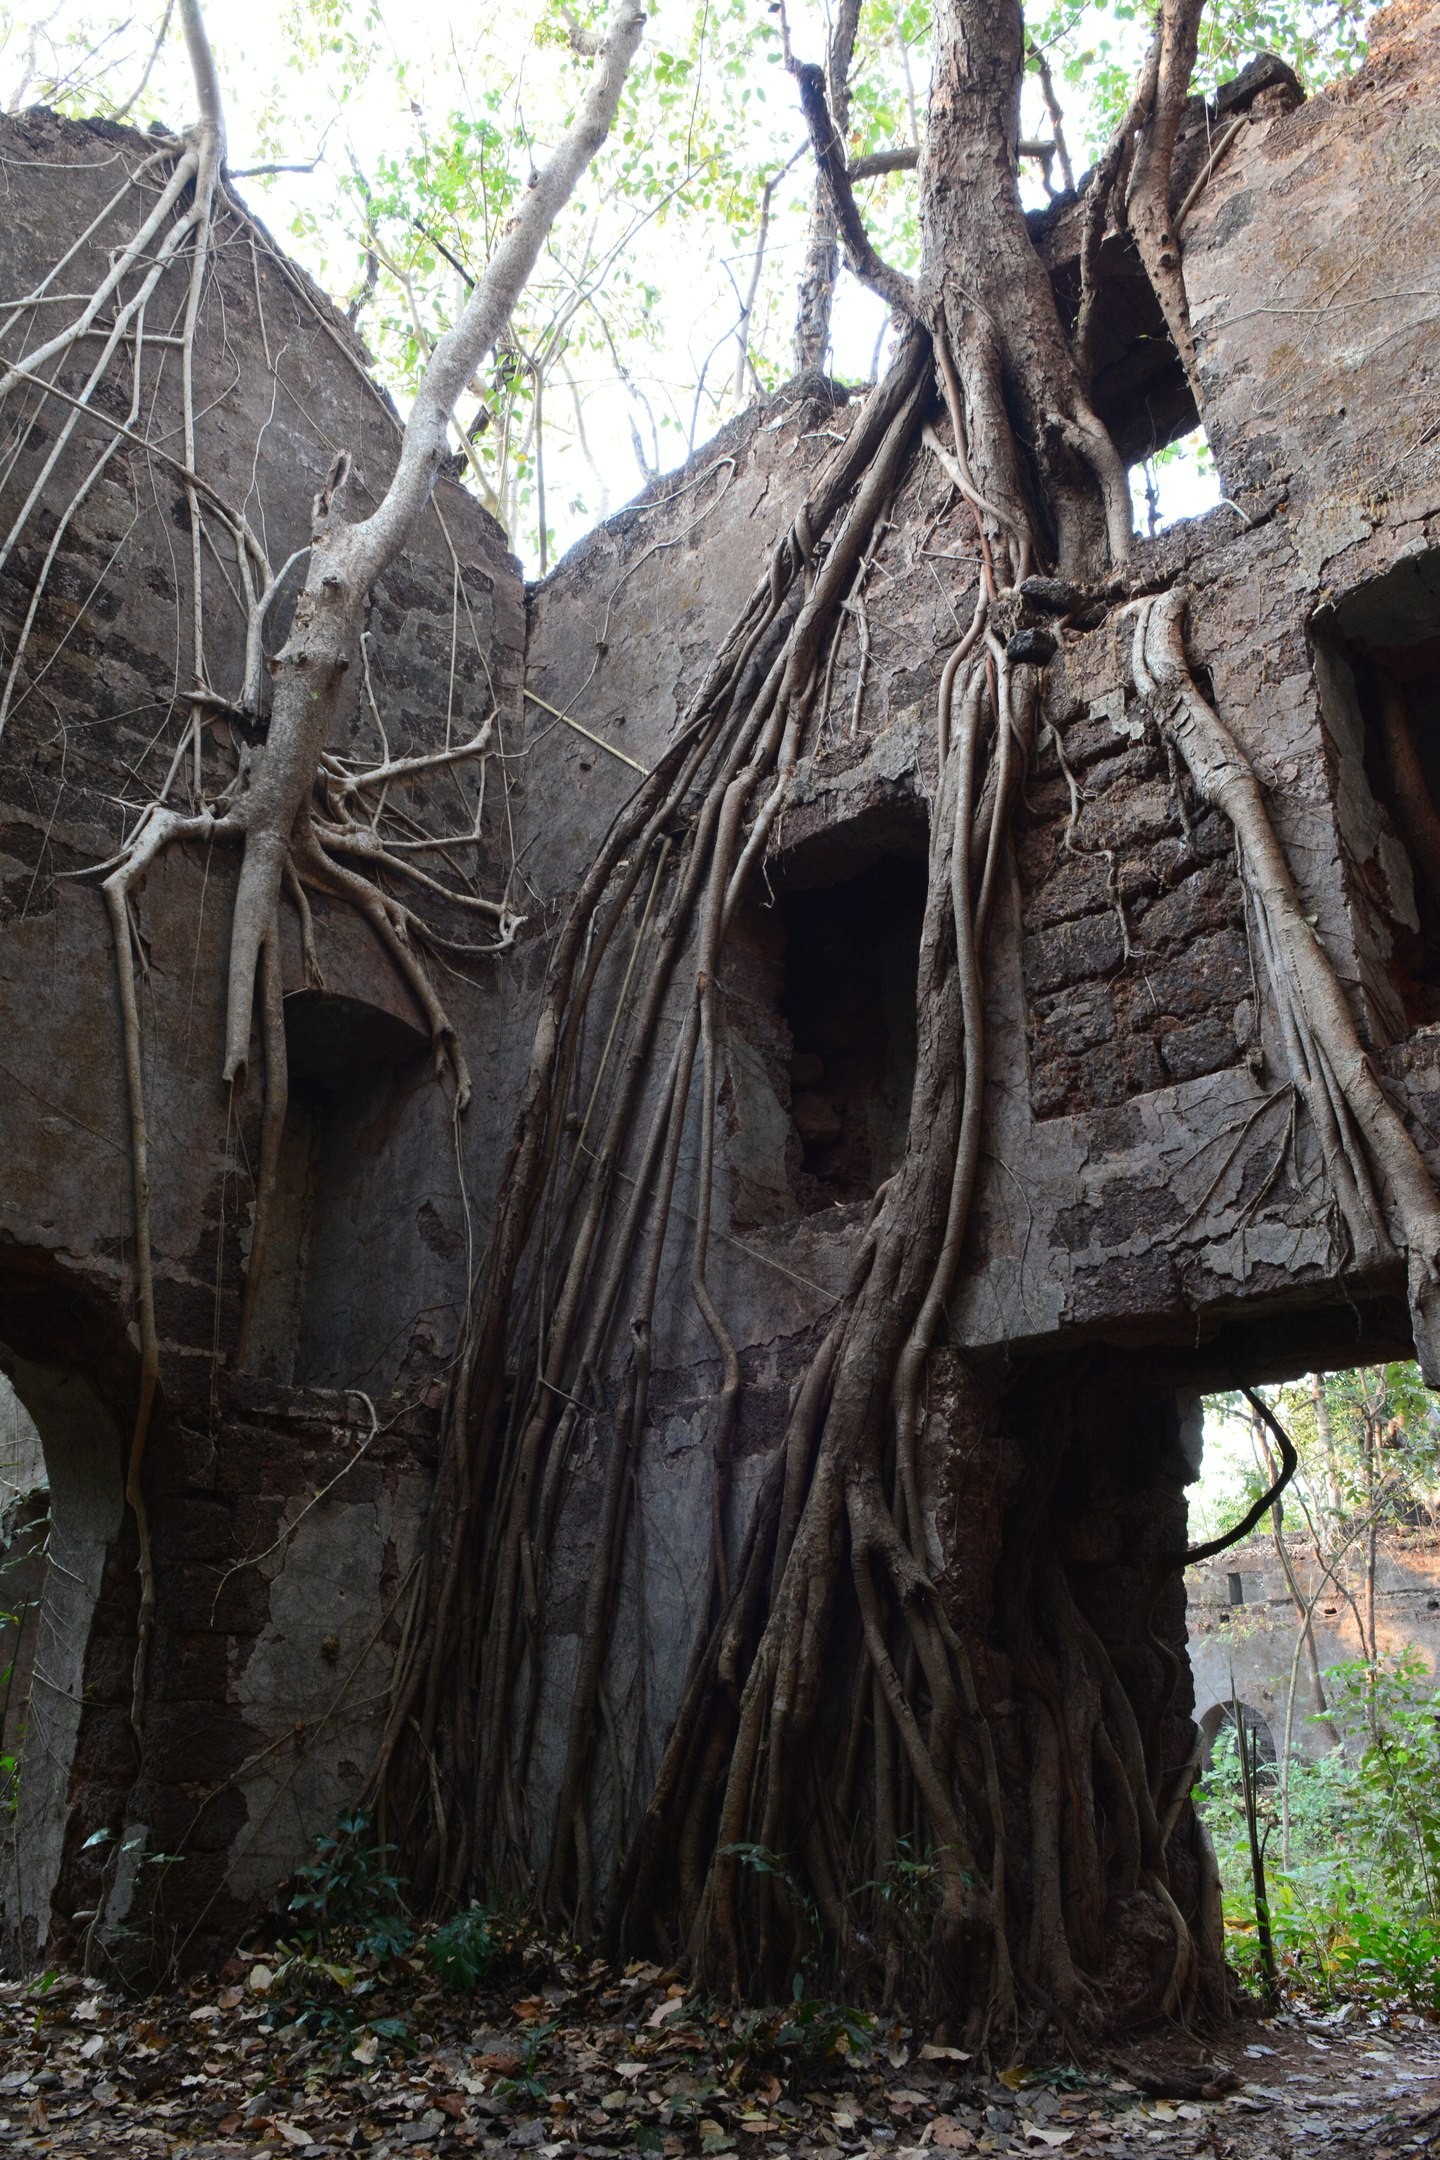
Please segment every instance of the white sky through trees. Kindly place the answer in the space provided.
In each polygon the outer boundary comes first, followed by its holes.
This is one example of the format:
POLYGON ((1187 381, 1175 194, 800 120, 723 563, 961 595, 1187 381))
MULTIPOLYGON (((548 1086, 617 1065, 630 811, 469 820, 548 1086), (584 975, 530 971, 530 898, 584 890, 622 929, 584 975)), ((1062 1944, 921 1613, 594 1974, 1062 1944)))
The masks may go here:
MULTIPOLYGON (((530 571, 541 563, 533 391, 540 381, 547 562, 638 490, 644 469, 671 470, 756 394, 789 376, 796 282, 803 257, 813 172, 793 85, 781 68, 777 16, 764 0, 657 0, 615 132, 564 215, 515 320, 517 352, 486 386, 493 417, 478 445, 497 507, 530 571), (766 182, 774 180, 767 240, 747 341, 751 361, 737 390, 738 324, 752 278, 766 182)), ((356 323, 402 409, 431 339, 457 313, 464 289, 457 265, 476 269, 514 191, 563 130, 589 65, 568 50, 566 8, 548 0, 487 0, 481 8, 434 0, 212 0, 206 13, 226 99, 230 165, 314 164, 236 181, 247 202, 343 307, 365 286, 367 216, 380 241, 375 282, 356 323)), ((122 110, 133 123, 183 125, 195 105, 176 24, 136 97, 164 8, 35 3, 0 7, 0 103, 54 102, 73 115, 122 110)), ((1077 178, 1106 134, 1147 36, 1147 11, 1135 0, 1027 8, 1027 23, 1050 56, 1077 178)), ((912 141, 912 116, 923 130, 930 45, 926 0, 867 0, 852 75, 851 155, 912 141)), ((1281 48, 1319 80, 1355 58, 1368 0, 1313 6, 1302 0, 1227 0, 1212 9, 1199 80, 1223 79, 1261 46, 1281 48)), ((870 379, 886 330, 882 305, 842 270, 835 298, 830 369, 849 383, 870 379)), ((918 250, 913 173, 864 187, 864 210, 888 259, 913 270, 918 250)), ((1161 521, 1208 507, 1217 484, 1192 448, 1158 467, 1161 521)), ((790 0, 790 30, 797 54, 823 61, 830 29, 821 0, 790 0)), ((1029 135, 1050 133, 1035 77, 1029 79, 1023 124, 1029 135)), ((1026 165, 1026 199, 1045 200, 1038 165, 1026 165)), ((1137 525, 1148 524, 1137 474, 1137 525)))

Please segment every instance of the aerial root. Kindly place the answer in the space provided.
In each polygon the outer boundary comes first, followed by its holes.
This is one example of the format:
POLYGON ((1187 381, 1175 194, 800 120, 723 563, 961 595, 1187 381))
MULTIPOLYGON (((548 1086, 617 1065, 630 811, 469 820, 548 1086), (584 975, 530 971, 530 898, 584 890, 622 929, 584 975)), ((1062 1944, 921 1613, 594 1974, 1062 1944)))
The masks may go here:
POLYGON ((470 1815, 465 1842, 492 1894, 524 1891, 531 1846, 523 1801, 545 1674, 543 1625, 550 1554, 572 1466, 603 1404, 602 1377, 619 1354, 565 1748, 539 1901, 554 1920, 628 1954, 681 1943, 698 1979, 733 1992, 782 1993, 823 1954, 869 1960, 877 1996, 926 1989, 978 2046, 1046 2017, 1072 2038, 1101 2020, 1094 1964, 1105 1929, 1084 1869, 1118 1869, 1128 1892, 1160 1899, 1166 1871, 1133 1713, 1100 1641, 1057 1593, 1049 1646, 1019 1642, 1034 1678, 999 1736, 986 1710, 994 1650, 977 1651, 930 1576, 918 1451, 927 1364, 956 1277, 975 1188, 983 1081, 984 956, 1012 813, 1034 729, 1036 680, 989 630, 989 607, 1030 559, 1028 536, 996 532, 954 452, 944 457, 974 513, 993 576, 942 675, 936 721, 941 753, 917 991, 920 1037, 907 1156, 876 1198, 851 1274, 798 1388, 786 1433, 739 1540, 728 1518, 729 1461, 743 1373, 711 1276, 726 935, 785 797, 853 586, 925 422, 928 346, 914 337, 769 562, 669 751, 618 816, 556 941, 480 1299, 447 1412, 430 1556, 432 1590, 406 1643, 374 1792, 409 1832, 418 1876, 454 1893, 454 1863, 440 1876, 438 1829, 423 1833, 431 1757, 441 1738, 470 1815), (624 1809, 605 1676, 646 1431, 657 1289, 675 1234, 677 1169, 687 1146, 696 1166, 690 1292, 719 1362, 710 1418, 711 1520, 701 1635, 647 1807, 618 1847, 609 1889, 598 1878, 588 1823, 608 1746, 614 1805, 624 1809), (582 1068, 587 1002, 626 922, 633 926, 595 1072, 582 1068), (934 1888, 915 1912, 898 1895, 909 1871, 934 1888), (1022 1798, 1027 1760, 1038 1783, 1035 1811, 1022 1798))
POLYGON ((1304 908, 1251 765, 1224 722, 1198 689, 1187 659, 1184 628, 1189 591, 1178 588, 1136 603, 1131 668, 1138 689, 1158 702, 1163 731, 1174 741, 1202 798, 1222 812, 1234 833, 1240 869, 1254 911, 1292 1080, 1311 1114, 1326 1171, 1350 1234, 1353 1267, 1373 1270, 1398 1248, 1406 1257, 1417 1355, 1427 1381, 1440 1385, 1440 1198, 1420 1153, 1375 1075, 1335 970, 1304 908))
POLYGON ((456 1031, 418 958, 409 935, 415 917, 368 880, 343 866, 327 853, 309 820, 304 818, 292 840, 294 866, 302 883, 348 901, 366 920, 424 1013, 430 1032, 438 1076, 452 1079, 459 1111, 468 1106, 472 1089, 467 1064, 456 1031))

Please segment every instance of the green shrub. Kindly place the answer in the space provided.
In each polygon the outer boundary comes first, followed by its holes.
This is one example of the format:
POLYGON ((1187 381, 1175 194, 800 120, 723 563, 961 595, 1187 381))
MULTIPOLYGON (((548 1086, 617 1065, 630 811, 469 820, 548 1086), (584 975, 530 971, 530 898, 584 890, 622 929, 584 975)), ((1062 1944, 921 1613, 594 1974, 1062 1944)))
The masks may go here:
MULTIPOLYGON (((1282 1980, 1323 1996, 1343 1992, 1402 1999, 1417 2008, 1440 2010, 1440 1690, 1413 1648, 1394 1660, 1344 1665, 1329 1672, 1332 1720, 1343 1736, 1341 1745, 1315 1762, 1292 1757, 1288 1773, 1289 1866, 1277 1858, 1282 1796, 1278 1781, 1263 1781, 1258 1795, 1273 1940, 1282 1980)), ((1228 1729, 1217 1736, 1210 1767, 1195 1792, 1214 1844, 1223 1887, 1227 1952, 1247 1983, 1259 1978, 1259 1950, 1235 1737, 1228 1729)))
POLYGON ((445 1987, 462 1994, 472 1994, 497 1964, 502 1950, 494 1929, 493 1914, 477 1904, 437 1928, 424 1945, 424 1953, 431 1970, 445 1987))
POLYGON ((298 1871, 298 1886, 288 1909, 300 1918, 299 1938, 309 1948, 324 1949, 341 1933, 360 1957, 385 1962, 403 1953, 413 1941, 413 1930, 404 1914, 401 1882, 388 1865, 392 1847, 375 1841, 371 1816, 357 1811, 340 1816, 334 1833, 316 1839, 316 1859, 298 1871))

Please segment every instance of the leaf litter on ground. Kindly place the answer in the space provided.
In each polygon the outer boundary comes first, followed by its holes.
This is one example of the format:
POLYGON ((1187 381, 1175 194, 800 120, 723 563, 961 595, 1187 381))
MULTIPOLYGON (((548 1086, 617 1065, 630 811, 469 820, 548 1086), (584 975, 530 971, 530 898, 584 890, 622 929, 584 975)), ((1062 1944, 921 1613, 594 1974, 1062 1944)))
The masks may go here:
POLYGON ((1266 2160, 1293 2147, 1334 2159, 1403 2160, 1440 2149, 1440 2023, 1397 2011, 1238 2020, 1200 2042, 1175 2034, 1152 2036, 1097 2064, 983 2062, 907 2021, 811 1999, 755 2011, 701 2000, 679 1972, 640 1962, 620 1969, 550 1941, 514 1935, 492 1979, 469 1995, 442 1988, 419 1951, 373 1967, 274 1948, 143 1999, 74 1974, 0 1984, 0 2154, 79 2153, 97 2160, 321 2160, 352 2153, 378 2160, 436 2160, 470 2152, 494 2160, 615 2160, 620 2157, 842 2160, 861 2153, 924 2160, 931 2154, 1212 2155, 1218 2160, 1266 2160))

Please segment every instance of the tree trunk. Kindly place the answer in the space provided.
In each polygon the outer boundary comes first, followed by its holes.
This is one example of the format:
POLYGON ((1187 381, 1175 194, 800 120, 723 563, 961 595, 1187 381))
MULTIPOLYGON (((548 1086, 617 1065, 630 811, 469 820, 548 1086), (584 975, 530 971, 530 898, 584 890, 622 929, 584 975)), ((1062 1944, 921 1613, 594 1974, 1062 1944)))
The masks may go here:
POLYGON ((1311 1391, 1315 1414, 1317 1433, 1321 1448, 1325 1470, 1327 1505, 1333 1522, 1338 1522, 1342 1508, 1337 1459, 1331 1417, 1322 1375, 1311 1374, 1311 1391))
MULTIPOLYGON (((835 283, 839 262, 839 227, 833 196, 821 172, 816 175, 806 253, 798 289, 794 352, 796 374, 824 367, 829 340, 835 283)), ((849 81, 861 0, 841 0, 834 22, 826 69, 829 109, 840 152, 844 156, 850 101, 849 81)))
POLYGON ((1061 324, 1050 281, 1032 245, 1018 194, 1019 103, 1023 66, 1023 20, 1017 0, 944 0, 937 17, 937 61, 921 170, 922 306, 951 354, 959 378, 970 459, 978 491, 994 508, 995 537, 1054 557, 1061 574, 1079 580, 1126 558, 1132 540, 1128 487, 1122 463, 1088 402, 1061 324))

